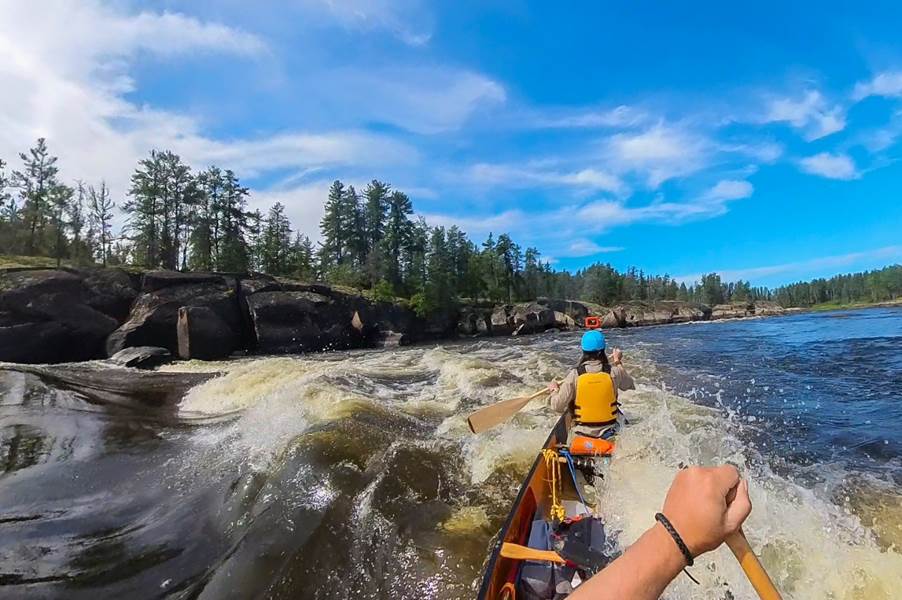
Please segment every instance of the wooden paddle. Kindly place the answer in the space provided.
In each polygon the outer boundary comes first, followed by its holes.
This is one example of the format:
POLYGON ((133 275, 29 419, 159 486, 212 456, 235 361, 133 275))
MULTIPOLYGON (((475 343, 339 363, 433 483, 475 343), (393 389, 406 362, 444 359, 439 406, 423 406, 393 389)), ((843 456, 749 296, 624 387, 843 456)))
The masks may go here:
POLYGON ((732 551, 753 587, 762 600, 783 600, 781 595, 758 559, 741 529, 726 538, 726 543, 732 551))
POLYGON ((536 398, 549 393, 548 388, 544 388, 529 396, 511 399, 502 401, 481 409, 470 415, 467 420, 470 428, 473 433, 479 433, 495 426, 507 420, 517 413, 531 401, 536 398))
POLYGON ((502 557, 520 560, 525 560, 546 561, 563 564, 566 562, 558 553, 552 550, 540 550, 508 542, 504 542, 501 549, 500 554, 502 557))

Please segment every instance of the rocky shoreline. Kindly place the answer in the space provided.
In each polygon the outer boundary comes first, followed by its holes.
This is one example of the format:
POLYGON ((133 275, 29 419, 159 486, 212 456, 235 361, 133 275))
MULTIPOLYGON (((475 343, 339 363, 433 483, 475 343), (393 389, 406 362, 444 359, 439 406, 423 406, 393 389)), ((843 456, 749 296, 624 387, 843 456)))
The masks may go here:
MULTIPOLYGON (((625 327, 784 314, 784 309, 772 302, 709 306, 677 301, 633 302, 607 307, 577 301, 542 298, 532 302, 505 305, 465 304, 451 313, 421 318, 403 303, 372 300, 354 290, 252 274, 186 273, 164 271, 137 273, 118 268, 66 269, 0 269, 0 361, 23 363, 57 363, 112 357, 131 348, 158 347, 178 357, 211 360, 246 353, 266 354, 297 353, 403 344, 465 336, 518 335, 581 328, 586 316, 599 316, 605 328, 625 327)), ((119 356, 121 364, 138 364, 145 353, 132 351, 119 356)), ((162 351, 146 351, 147 360, 158 360, 162 351)))

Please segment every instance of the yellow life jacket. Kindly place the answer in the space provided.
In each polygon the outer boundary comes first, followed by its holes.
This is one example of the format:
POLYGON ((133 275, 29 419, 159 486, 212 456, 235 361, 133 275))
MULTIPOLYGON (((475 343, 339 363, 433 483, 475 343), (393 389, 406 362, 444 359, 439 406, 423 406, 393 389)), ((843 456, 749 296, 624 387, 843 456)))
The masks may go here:
POLYGON ((586 371, 586 365, 582 364, 577 367, 577 376, 576 393, 573 408, 576 421, 580 424, 591 426, 605 426, 614 424, 620 411, 612 377, 608 372, 591 373, 586 371))

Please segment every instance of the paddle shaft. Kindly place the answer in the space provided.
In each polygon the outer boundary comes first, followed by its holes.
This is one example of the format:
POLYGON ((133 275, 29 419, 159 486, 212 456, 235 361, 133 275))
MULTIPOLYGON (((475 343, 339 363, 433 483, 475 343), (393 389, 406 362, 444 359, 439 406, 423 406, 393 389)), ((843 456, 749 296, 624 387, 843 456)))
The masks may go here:
POLYGON ((740 530, 726 537, 726 543, 732 551, 753 587, 762 600, 782 600, 782 597, 752 549, 743 532, 740 530))
POLYGON ((553 562, 563 564, 566 562, 558 553, 552 550, 540 550, 517 544, 508 542, 504 542, 501 549, 500 554, 502 557, 520 560, 529 560, 553 562))

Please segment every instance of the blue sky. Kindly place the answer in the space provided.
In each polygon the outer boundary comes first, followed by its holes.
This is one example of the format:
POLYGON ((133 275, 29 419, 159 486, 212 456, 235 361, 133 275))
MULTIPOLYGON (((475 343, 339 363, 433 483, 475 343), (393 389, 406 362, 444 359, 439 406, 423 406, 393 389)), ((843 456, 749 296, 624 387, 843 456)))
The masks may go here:
POLYGON ((107 181, 121 198, 136 161, 152 148, 171 148, 200 169, 212 162, 235 169, 254 192, 254 207, 283 201, 299 230, 316 237, 326 187, 336 177, 359 186, 376 176, 409 193, 418 212, 435 224, 459 224, 478 242, 489 232, 508 232, 523 245, 535 245, 559 268, 575 269, 598 260, 688 279, 712 270, 765 285, 902 262, 902 5, 896 2, 755 3, 739 8, 723 2, 597 2, 568 4, 566 10, 544 3, 480 1, 431 4, 414 0, 174 1, 151 3, 47 0, 41 3, 8 3, 0 14, 0 49, 9 59, 0 64, 0 156, 9 161, 39 135, 47 135, 67 177, 107 181))

